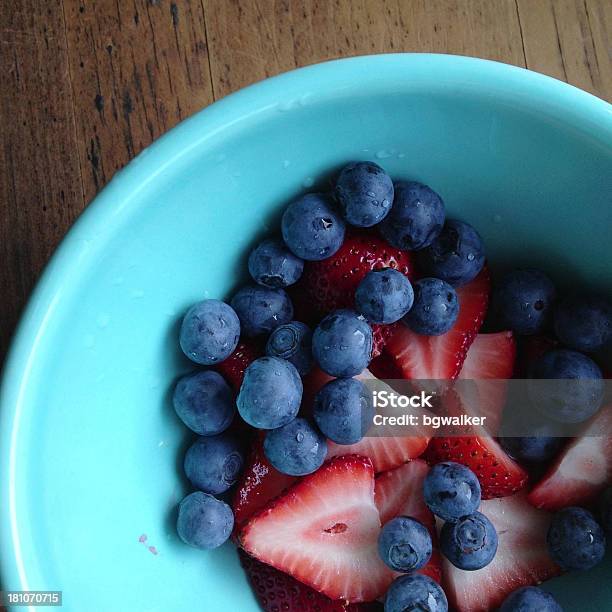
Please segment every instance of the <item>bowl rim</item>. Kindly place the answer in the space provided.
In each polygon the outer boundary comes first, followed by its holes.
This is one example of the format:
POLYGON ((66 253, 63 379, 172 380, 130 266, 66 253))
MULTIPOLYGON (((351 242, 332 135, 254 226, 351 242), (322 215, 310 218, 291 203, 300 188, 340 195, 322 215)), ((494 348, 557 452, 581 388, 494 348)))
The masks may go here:
POLYGON ((27 401, 28 380, 45 336, 46 329, 61 301, 63 290, 79 273, 79 266, 112 234, 117 226, 125 222, 132 200, 150 183, 160 178, 169 167, 187 157, 191 151, 230 127, 256 114, 279 106, 279 99, 300 100, 305 91, 329 94, 357 85, 362 89, 399 83, 431 90, 462 88, 487 96, 506 96, 573 124, 608 147, 612 147, 612 105, 595 96, 559 80, 522 68, 494 61, 454 55, 419 53, 399 53, 360 56, 328 61, 289 71, 248 86, 217 101, 184 120, 155 141, 119 171, 83 211, 61 241, 39 279, 22 313, 5 359, 0 386, 0 501, 0 580, 11 588, 28 589, 28 573, 20 543, 16 514, 16 483, 17 444, 21 414, 27 401))

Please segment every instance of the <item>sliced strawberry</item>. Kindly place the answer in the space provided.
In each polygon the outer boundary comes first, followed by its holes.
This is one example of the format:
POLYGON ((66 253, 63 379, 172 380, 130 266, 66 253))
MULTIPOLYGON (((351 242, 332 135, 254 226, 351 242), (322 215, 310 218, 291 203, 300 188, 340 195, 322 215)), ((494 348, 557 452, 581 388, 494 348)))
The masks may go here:
POLYGON ((392 337, 388 339, 380 359, 381 363, 373 363, 370 367, 379 377, 421 380, 447 380, 454 379, 458 376, 466 356, 468 349, 482 324, 487 308, 490 286, 489 274, 486 266, 473 281, 457 289, 460 307, 458 318, 452 329, 445 334, 438 336, 425 336, 414 333, 404 325, 398 325, 392 337))
POLYGON ((310 611, 327 612, 382 612, 383 606, 377 602, 364 604, 348 604, 344 602, 332 600, 288 575, 251 557, 244 550, 238 549, 241 564, 245 571, 260 605, 265 612, 306 612, 310 611))
POLYGON ((241 386, 245 370, 254 360, 263 355, 263 349, 259 342, 251 339, 241 338, 234 352, 224 361, 216 365, 216 369, 226 380, 237 394, 241 386))
POLYGON ((393 335, 401 323, 397 322, 389 325, 375 324, 371 324, 373 335, 372 355, 372 359, 379 357, 382 353, 387 342, 393 335))
POLYGON ((397 467, 421 455, 427 447, 429 439, 425 434, 417 435, 410 436, 397 436, 383 437, 365 436, 360 442, 350 445, 341 445, 328 441, 328 458, 349 454, 361 455, 370 459, 377 474, 397 467))
MULTIPOLYGON (((423 495, 423 482, 429 470, 428 466, 424 461, 417 459, 395 469, 384 472, 377 477, 375 483, 375 500, 380 516, 382 525, 397 516, 409 516, 418 520, 428 528, 434 541, 436 540, 435 521, 434 516, 426 506, 423 495)), ((427 565, 417 572, 427 575, 437 582, 441 582, 441 556, 435 547, 432 556, 427 565)))
POLYGON ((512 332, 508 331, 490 334, 478 334, 469 349, 458 379, 476 381, 472 384, 459 382, 455 387, 458 392, 464 408, 464 412, 470 414, 473 410, 474 416, 486 416, 486 431, 492 434, 496 434, 499 427, 506 399, 507 385, 505 381, 511 377, 515 368, 516 345, 512 332))
POLYGON ((497 552, 492 562, 483 569, 471 572, 460 570, 444 559, 443 563, 444 589, 451 605, 459 612, 487 612, 498 608, 509 593, 522 586, 535 585, 560 573, 560 569, 547 554, 546 535, 551 517, 548 513, 534 508, 527 503, 523 492, 509 497, 484 501, 479 510, 491 520, 497 531, 499 542, 497 552))
MULTIPOLYGON (((528 479, 528 474, 522 467, 511 459, 497 442, 486 431, 481 435, 452 435, 432 438, 424 456, 431 465, 443 461, 453 461, 466 465, 476 474, 480 482, 483 499, 507 496, 520 490, 526 486, 528 479)), ((460 401, 456 401, 455 405, 459 411, 449 407, 448 414, 460 414, 465 411, 460 401)), ((449 398, 445 396, 445 406, 450 406, 449 398)))
POLYGON ((573 439, 561 454, 542 479, 529 494, 528 499, 535 507, 551 510, 556 510, 567 506, 588 504, 605 488, 612 483, 612 405, 603 408, 586 425, 581 435, 573 439))
POLYGON ((306 262, 303 274, 294 291, 298 293, 303 292, 304 300, 317 315, 323 316, 336 309, 353 307, 355 290, 360 282, 370 270, 390 267, 398 270, 410 278, 414 276, 414 259, 412 254, 393 247, 373 232, 352 229, 347 232, 343 246, 330 258, 316 262, 306 262))
POLYGON ((350 603, 374 600, 385 592, 392 579, 392 574, 379 558, 377 547, 377 539, 380 528, 380 519, 374 500, 374 472, 370 460, 357 456, 343 456, 328 462, 315 473, 305 477, 249 521, 240 533, 240 544, 250 555, 288 574, 334 600, 345 600, 350 603))
POLYGON ((263 452, 263 432, 259 432, 253 444, 247 464, 234 494, 233 507, 236 530, 240 529, 248 519, 291 486, 298 478, 283 474, 270 465, 263 452))

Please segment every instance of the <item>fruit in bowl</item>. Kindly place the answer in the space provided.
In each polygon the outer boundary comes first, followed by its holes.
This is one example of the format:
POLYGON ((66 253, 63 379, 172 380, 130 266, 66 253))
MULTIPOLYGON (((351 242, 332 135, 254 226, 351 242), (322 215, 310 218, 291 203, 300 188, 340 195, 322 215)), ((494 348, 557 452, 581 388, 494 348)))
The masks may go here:
MULTIPOLYGON (((170 400, 177 380, 195 369, 177 345, 180 323, 189 306, 208 298, 228 299, 247 280, 247 255, 263 238, 279 239, 280 218, 287 203, 307 191, 330 192, 329 178, 351 160, 374 160, 392 176, 430 185, 444 200, 448 216, 472 223, 484 241, 490 276, 497 281, 509 267, 522 269, 544 266, 561 297, 584 287, 608 292, 612 286, 609 247, 612 128, 607 104, 554 80, 508 66, 458 57, 407 54, 353 59, 318 65, 272 79, 220 101, 175 129, 116 176, 69 233, 46 272, 25 314, 3 372, 0 418, 0 575, 3 589, 63 589, 65 612, 118 607, 132 610, 202 607, 253 612, 259 607, 232 543, 204 552, 185 545, 176 533, 177 505, 193 488, 182 474, 183 457, 191 441, 170 400)), ((524 545, 546 531, 540 518, 576 493, 573 475, 590 464, 587 493, 595 513, 606 456, 601 437, 587 436, 564 448, 550 467, 539 510, 532 514, 521 498, 482 499, 480 510, 497 526, 500 552, 508 544, 512 550, 471 575, 482 577, 466 595, 477 601, 487 579, 501 583, 514 564, 520 577, 548 574, 547 560, 523 556, 524 545), (554 505, 552 491, 561 492, 554 505)), ((419 458, 427 445, 427 433, 387 439, 365 436, 353 449, 371 457, 376 473, 375 502, 388 504, 384 512, 415 516, 405 485, 427 465, 419 458)), ((459 368, 452 357, 474 333, 464 323, 456 333, 419 341, 404 324, 373 325, 373 350, 395 331, 411 341, 412 351, 369 367, 385 377, 383 365, 422 377, 451 378, 459 368)), ((518 339, 501 334, 476 334, 458 376, 507 378, 507 360, 516 350, 518 366, 555 338, 518 339)), ((582 609, 585 591, 593 608, 604 609, 609 601, 609 560, 586 572, 571 572, 544 585, 566 609, 582 609)), ((249 360, 265 356, 264 337, 242 338, 232 356, 215 367, 235 391, 249 360)), ((258 594, 295 596, 296 605, 320 601, 315 591, 298 590, 292 577, 259 564, 258 594)), ((418 268, 413 253, 390 247, 375 231, 362 237, 387 267, 418 268)), ((489 296, 486 271, 477 283, 455 288, 459 299, 473 297, 472 307, 460 309, 458 320, 481 316, 479 302, 489 296)), ((332 309, 353 307, 351 299, 306 319, 314 305, 296 298, 296 285, 283 288, 294 304, 293 318, 313 328, 332 309)), ((265 461, 248 459, 259 445, 258 436, 241 451, 252 486, 269 471, 265 461)), ((503 493, 506 472, 518 486, 526 469, 498 472, 491 461, 484 476, 503 493)), ((330 379, 315 366, 303 380, 305 401, 315 395, 316 381, 330 379)), ((459 449, 491 459, 484 433, 470 444, 462 440, 459 449)), ((347 264, 360 258, 344 245, 330 259, 308 264, 312 271, 343 255, 347 264)), ((434 540, 432 559, 423 570, 435 580, 443 563, 434 540)), ((243 440, 252 429, 236 419, 229 433, 243 440)), ((328 441, 328 457, 346 454, 342 446, 328 441)), ((245 496, 245 515, 265 495, 245 496)), ((239 530, 238 507, 227 494, 218 494, 236 510, 234 533, 239 530)), ((340 295, 319 285, 320 292, 338 300, 340 295)), ((304 271, 301 278, 316 283, 317 275, 304 271)), ((296 478, 283 475, 282 491, 296 478)), ((280 475, 263 484, 271 491, 280 475)))
MULTIPOLYGON (((592 422, 562 449, 562 441, 536 430, 498 440, 484 429, 429 435, 420 429, 421 444, 404 446, 404 454, 393 450, 411 435, 376 432, 374 414, 379 413, 366 382, 373 377, 404 380, 419 388, 426 380, 508 380, 516 371, 529 372, 528 397, 541 422, 583 423, 591 418, 607 425, 610 408, 603 407, 604 383, 600 368, 590 355, 551 344, 528 362, 517 364, 516 341, 557 330, 559 344, 570 338, 573 346, 599 350, 612 332, 612 304, 601 296, 557 302, 557 288, 544 272, 519 268, 491 282, 482 237, 468 222, 446 219, 444 201, 429 185, 393 179, 373 161, 351 163, 339 172, 333 192, 305 194, 288 204, 282 218, 283 242, 266 239, 252 250, 248 259, 253 284, 240 288, 228 304, 211 299, 193 305, 185 316, 179 341, 187 358, 216 368, 181 378, 174 396, 177 415, 201 437, 188 451, 184 469, 197 490, 181 501, 177 529, 183 541, 205 550, 223 544, 232 531, 247 573, 264 610, 363 610, 382 604, 386 612, 415 609, 443 612, 451 606, 460 612, 561 608, 551 595, 534 587, 564 571, 589 569, 601 563, 605 548, 604 529, 589 511, 566 503, 586 503, 612 481, 612 453, 604 452, 597 471, 579 468, 550 496, 548 482, 572 461, 588 461, 592 422), (233 485, 244 458, 228 429, 238 430, 253 447, 234 496, 233 509, 213 497, 233 485), (531 461, 549 465, 551 473, 533 488, 529 473, 531 461), (218 416, 237 414, 227 403, 230 383, 235 387, 239 426, 218 416), (289 287, 306 321, 290 320, 295 311, 290 295, 281 289, 289 287), (480 330, 488 314, 496 329, 480 330), (223 389, 221 402, 207 387, 223 389), (555 515, 533 506, 561 508, 555 515), (246 425, 257 429, 248 436, 246 425)), ((477 410, 464 390, 446 385, 438 388, 436 410, 451 416, 477 410)), ((487 394, 483 387, 486 414, 499 424, 505 408, 505 393, 487 394)), ((612 429, 599 428, 599 440, 612 440, 612 429)))

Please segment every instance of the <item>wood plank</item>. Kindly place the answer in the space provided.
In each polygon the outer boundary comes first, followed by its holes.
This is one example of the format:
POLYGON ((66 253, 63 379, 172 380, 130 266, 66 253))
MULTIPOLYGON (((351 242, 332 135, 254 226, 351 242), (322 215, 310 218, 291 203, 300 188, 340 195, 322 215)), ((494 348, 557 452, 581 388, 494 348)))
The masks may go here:
POLYGON ((612 99, 612 61, 610 57, 610 37, 612 33, 610 27, 612 4, 607 0, 517 0, 527 62, 529 68, 566 81, 574 85, 608 100, 612 99))
POLYGON ((268 76, 300 66, 337 57, 371 53, 410 51, 430 51, 474 55, 524 66, 525 61, 515 0, 254 0, 247 2, 236 0, 204 0, 208 38, 211 51, 211 72, 216 96, 220 97, 243 86, 268 76))
POLYGON ((0 147, 0 283, 3 293, 0 303, 0 362, 20 311, 36 279, 55 246, 84 205, 76 141, 63 14, 60 0, 20 0, 20 2, 5 2, 0 13, 0 120, 2 127, 0 147))
POLYGON ((83 171, 83 181, 86 200, 91 199, 119 169, 155 139, 184 118, 212 102, 213 98, 209 67, 203 9, 200 0, 101 0, 94 2, 83 0, 64 0, 68 45, 73 83, 79 154, 83 171))

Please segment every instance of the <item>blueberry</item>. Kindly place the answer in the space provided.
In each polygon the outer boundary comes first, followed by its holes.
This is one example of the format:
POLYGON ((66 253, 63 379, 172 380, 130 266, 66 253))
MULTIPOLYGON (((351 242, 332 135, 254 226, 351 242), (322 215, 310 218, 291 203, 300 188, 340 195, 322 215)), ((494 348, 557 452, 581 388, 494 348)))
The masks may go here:
POLYGON ((494 289, 492 301, 492 306, 501 326, 521 335, 529 335, 539 333, 546 327, 552 314, 552 310, 556 295, 555 287, 551 280, 541 271, 533 269, 516 269, 504 275, 494 289))
POLYGON ((264 441, 264 454, 270 462, 279 472, 294 476, 304 476, 317 470, 324 463, 327 453, 327 444, 325 438, 316 428, 303 418, 296 418, 284 426, 267 432, 264 441))
POLYGON ((384 612, 408 612, 412 611, 433 612, 448 612, 447 598, 439 585, 427 576, 419 574, 408 574, 396 578, 390 586, 385 597, 384 612))
POLYGON ((580 353, 565 349, 555 349, 547 352, 534 363, 532 370, 532 379, 528 383, 528 397, 541 414, 555 421, 563 423, 581 423, 597 412, 603 402, 604 386, 601 370, 590 358, 580 353))
POLYGON ((450 330, 456 322, 459 311, 459 302, 457 294, 454 288, 446 282, 435 278, 424 278, 415 282, 413 286, 414 292, 414 301, 411 309, 402 320, 413 332, 423 335, 434 336, 443 334, 450 330))
POLYGON ((513 436, 500 438, 500 443, 509 455, 517 461, 532 464, 540 464, 548 462, 556 456, 563 444, 564 438, 533 432, 535 435, 525 436, 513 436))
POLYGON ((293 284, 301 277, 304 265, 303 260, 297 257, 279 240, 268 239, 260 243, 250 254, 248 261, 249 272, 257 284, 274 289, 283 288, 293 284))
POLYGON ((499 612, 563 612, 562 608, 550 594, 537 587, 531 586, 518 588, 510 594, 503 603, 499 612))
POLYGON ((333 377, 349 377, 359 374, 369 364, 371 357, 373 337, 371 328, 363 317, 353 311, 345 309, 335 311, 326 316, 314 331, 312 343, 313 354, 321 369, 333 377))
POLYGON ((612 487, 610 487, 604 491, 601 497, 599 506, 600 510, 600 514, 601 524, 603 528, 608 535, 612 536, 612 487))
POLYGON ((207 436, 219 434, 229 427, 234 417, 236 410, 232 390, 220 374, 211 370, 189 374, 181 378, 176 385, 173 396, 173 404, 178 415, 188 428, 200 435, 207 436))
POLYGON ((243 457, 242 450, 237 439, 228 433, 223 433, 215 436, 198 438, 187 451, 184 461, 184 471, 194 487, 211 494, 220 494, 229 489, 236 481, 243 467, 243 457))
POLYGON ((548 550, 554 561, 564 570, 587 570, 597 565, 603 558, 605 551, 605 538, 604 531, 589 511, 576 507, 568 507, 556 513, 553 517, 547 535, 548 550))
POLYGON ((497 533, 494 526, 487 517, 479 512, 475 512, 466 516, 461 517, 457 522, 446 522, 440 533, 440 550, 454 566, 463 570, 474 571, 484 567, 492 561, 497 551, 498 541, 497 533))
POLYGON ((312 364, 312 333, 309 327, 303 323, 296 321, 292 321, 278 327, 273 331, 268 340, 266 346, 266 355, 271 356, 278 357, 289 361, 295 366, 301 376, 305 375, 310 371, 312 364))
POLYGON ((209 299, 196 304, 189 309, 183 320, 180 331, 180 346, 187 357, 198 364, 205 365, 211 365, 219 363, 231 355, 238 343, 240 335, 240 323, 239 318, 233 308, 219 300, 209 299))
POLYGON ((390 210, 393 201, 394 191, 392 180, 382 168, 373 162, 355 162, 344 167, 337 178, 335 190, 335 197, 345 219, 349 224, 360 227, 371 227, 384 219, 390 210))
POLYGON ((363 279, 357 288, 355 295, 356 310, 365 316, 371 323, 384 324, 391 324, 402 318, 411 308, 414 297, 412 286, 408 278, 398 271, 391 268, 370 271, 363 279))
POLYGON ((485 260, 483 243, 479 234, 471 225, 457 220, 448 220, 437 238, 425 249, 419 255, 419 262, 424 272, 429 275, 444 280, 455 287, 464 285, 474 279, 483 268, 485 260))
POLYGON ((404 250, 420 250, 430 245, 439 235, 443 227, 445 219, 445 209, 443 200, 437 193, 427 186, 417 182, 399 181, 394 184, 395 194, 391 210, 380 227, 381 234, 392 246, 404 250))
POLYGON ((591 295, 574 295, 566 298, 557 305, 554 314, 554 325, 556 334, 560 341, 571 349, 587 352, 597 351, 612 339, 612 303, 603 297, 591 295))
POLYGON ((303 196, 289 204, 282 217, 282 233, 285 243, 296 256, 309 261, 318 261, 330 257, 339 250, 344 240, 345 224, 339 214, 335 211, 330 197, 325 194, 311 193, 303 196))
POLYGON ((298 413, 301 401, 303 388, 302 382, 298 372, 293 364, 283 359, 275 357, 262 357, 252 362, 246 370, 237 400, 238 411, 243 419, 251 426, 262 429, 274 429, 285 425, 294 419, 298 413))
POLYGON ((470 514, 478 508, 481 500, 481 488, 477 477, 469 468, 454 462, 442 462, 433 466, 425 478, 423 486, 424 499, 430 510, 437 516, 447 521, 456 520, 462 516, 470 514))
POLYGON ((320 389, 316 395, 313 410, 314 419, 325 436, 337 444, 353 444, 359 442, 367 432, 372 424, 374 413, 372 395, 363 382, 353 378, 339 378, 329 382, 320 389))
POLYGON ((289 322, 293 316, 293 306, 286 292, 282 289, 272 289, 256 285, 248 285, 239 290, 233 297, 231 303, 239 318, 244 335, 251 337, 269 333, 279 325, 289 322))
POLYGON ((234 524, 234 516, 229 505, 209 494, 197 491, 185 497, 179 504, 177 524, 177 533, 185 543, 204 550, 217 548, 227 541, 232 531, 234 524))
POLYGON ((384 563, 393 570, 400 572, 408 572, 420 569, 428 563, 432 553, 432 540, 428 529, 416 519, 404 516, 400 516, 392 519, 383 526, 378 539, 378 548, 379 554, 384 563))

